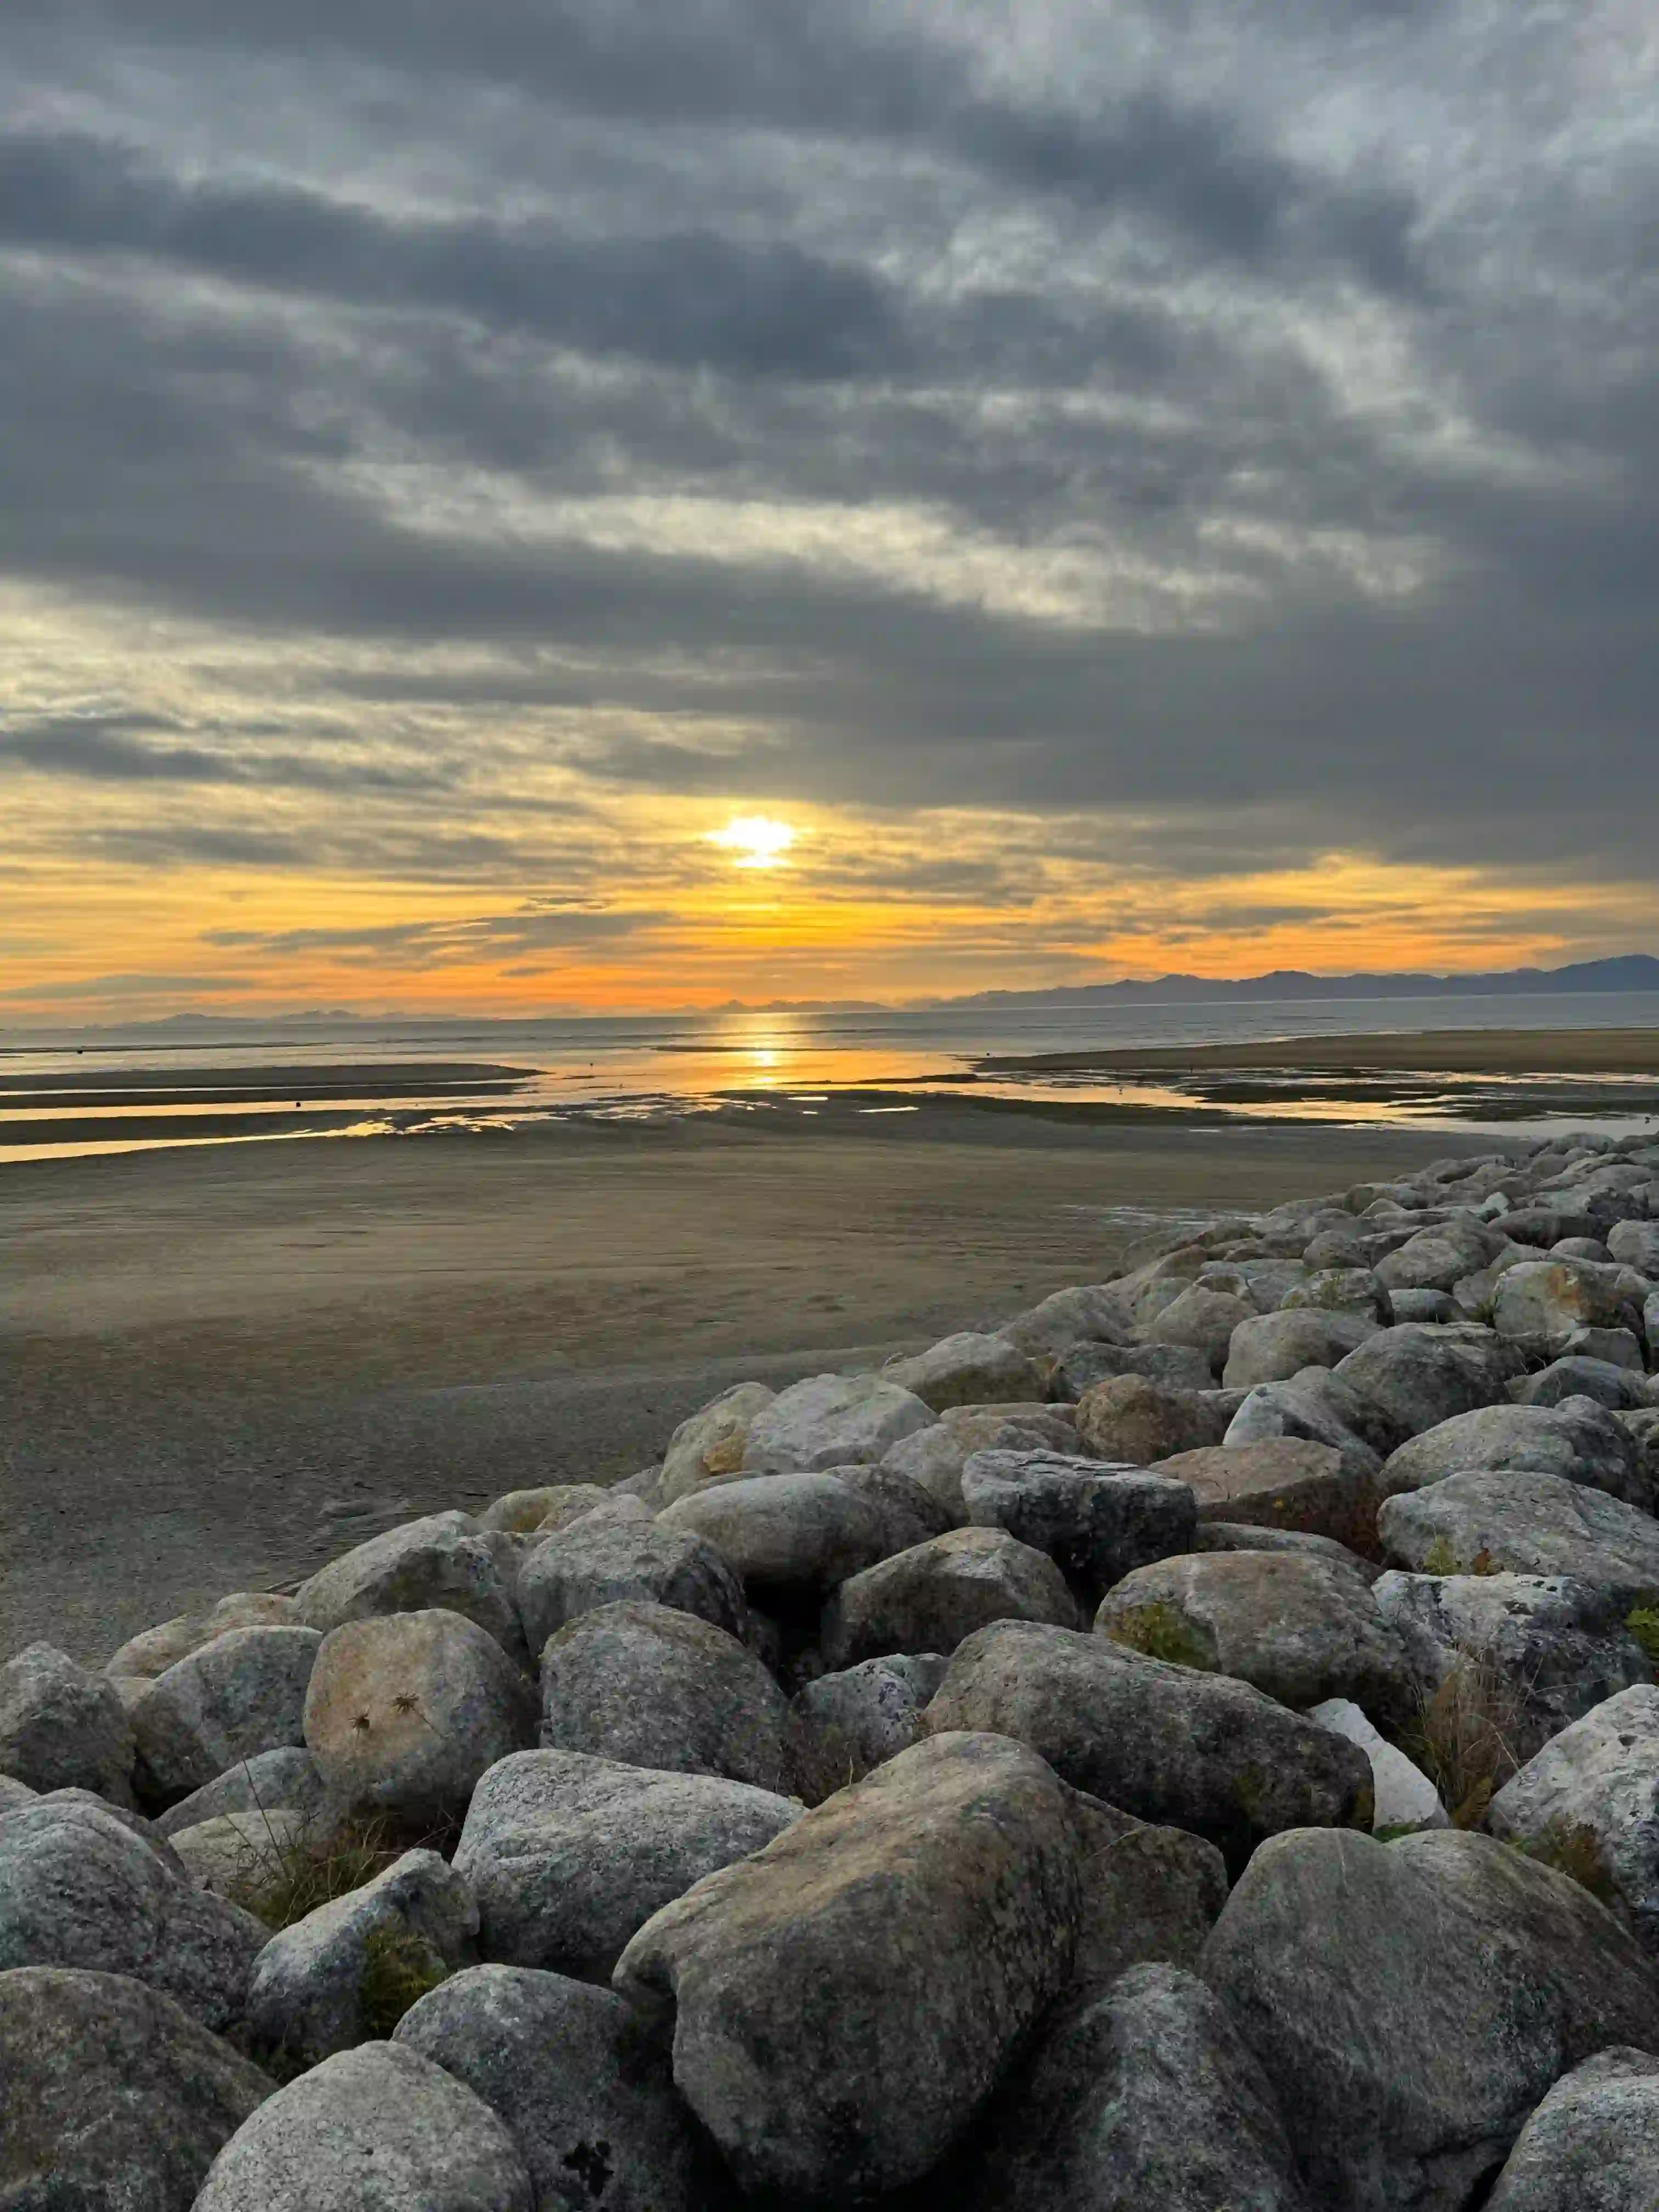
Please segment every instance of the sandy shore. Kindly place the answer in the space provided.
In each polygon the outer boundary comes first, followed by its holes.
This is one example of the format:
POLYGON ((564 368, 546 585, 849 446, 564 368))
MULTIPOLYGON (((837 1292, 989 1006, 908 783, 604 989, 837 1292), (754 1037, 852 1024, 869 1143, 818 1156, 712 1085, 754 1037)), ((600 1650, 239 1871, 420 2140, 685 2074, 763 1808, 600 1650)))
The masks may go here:
POLYGON ((483 1499, 519 1484, 620 1475, 654 1458, 676 1420, 727 1382, 752 1374, 774 1382, 875 1358, 1096 1276, 1145 1210, 1261 1206, 1407 1167, 1490 1140, 1313 1127, 1101 1127, 975 1112, 947 1098, 914 1114, 787 1123, 556 1126, 525 1136, 317 1141, 19 1164, 0 1169, 0 1476, 4 1485, 0 1609, 7 1649, 43 1635, 83 1656, 101 1656, 134 1629, 235 1587, 280 1587, 387 1520, 483 1499))
POLYGON ((1108 1049, 988 1058, 980 1064, 986 1070, 1115 1071, 1144 1074, 1170 1074, 1201 1070, 1285 1069, 1335 1073, 1450 1073, 1521 1077, 1571 1074, 1659 1075, 1659 1027, 1577 1030, 1470 1030, 1294 1038, 1273 1042, 1108 1049))

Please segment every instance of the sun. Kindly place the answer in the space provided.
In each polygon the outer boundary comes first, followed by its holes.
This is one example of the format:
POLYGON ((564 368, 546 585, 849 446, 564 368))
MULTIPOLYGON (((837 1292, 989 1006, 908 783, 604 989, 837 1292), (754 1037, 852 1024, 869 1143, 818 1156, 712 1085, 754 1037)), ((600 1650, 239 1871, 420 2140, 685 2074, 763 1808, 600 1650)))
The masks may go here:
POLYGON ((796 830, 788 823, 763 815, 734 817, 720 830, 709 833, 707 841, 733 854, 738 866, 744 868, 770 868, 781 865, 796 841, 796 830))

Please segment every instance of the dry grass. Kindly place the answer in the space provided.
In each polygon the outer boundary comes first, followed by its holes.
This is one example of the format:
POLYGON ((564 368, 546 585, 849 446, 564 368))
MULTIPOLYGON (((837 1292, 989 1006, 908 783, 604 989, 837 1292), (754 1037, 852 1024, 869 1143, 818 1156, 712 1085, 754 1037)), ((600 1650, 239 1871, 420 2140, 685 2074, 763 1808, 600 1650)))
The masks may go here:
POLYGON ((1468 1829, 1479 1826, 1492 1797, 1523 1764, 1524 1701, 1522 1692, 1486 1652, 1461 1646, 1449 1672, 1431 1696, 1425 1698, 1401 1746, 1435 1784, 1455 1827, 1468 1829))
POLYGON ((267 1850, 251 1844, 248 1878, 237 1885, 237 1899, 274 1930, 290 1927, 316 1910, 360 1888, 397 1862, 407 1847, 381 1819, 368 1819, 304 1832, 293 1840, 274 1832, 267 1850))

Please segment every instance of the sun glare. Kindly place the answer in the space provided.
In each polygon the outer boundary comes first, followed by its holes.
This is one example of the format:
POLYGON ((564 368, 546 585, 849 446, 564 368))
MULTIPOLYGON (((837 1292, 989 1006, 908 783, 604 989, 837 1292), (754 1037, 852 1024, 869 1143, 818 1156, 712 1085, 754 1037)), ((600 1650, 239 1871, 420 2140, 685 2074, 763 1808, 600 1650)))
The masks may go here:
POLYGON ((733 854, 738 866, 746 868, 769 868, 779 865, 795 842, 796 832, 790 824, 765 816, 744 816, 732 818, 721 830, 708 834, 708 842, 733 854))

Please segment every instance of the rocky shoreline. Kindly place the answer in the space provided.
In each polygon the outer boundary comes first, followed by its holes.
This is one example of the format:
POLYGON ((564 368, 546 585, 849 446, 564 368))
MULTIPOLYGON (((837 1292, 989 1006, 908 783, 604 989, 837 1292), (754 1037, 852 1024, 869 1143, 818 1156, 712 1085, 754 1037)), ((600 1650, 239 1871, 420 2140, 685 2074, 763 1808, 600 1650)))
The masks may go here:
POLYGON ((9 2212, 715 2212, 718 2207, 965 2202, 969 2212, 1652 2212, 1659 2170, 1659 1142, 1577 1135, 1142 1240, 1111 1273, 872 1373, 732 1389, 675 1430, 660 1463, 612 1487, 562 1482, 400 1526, 330 1562, 291 1596, 246 1592, 133 1638, 96 1674, 40 1643, 0 1665, 0 2204, 9 2212))

